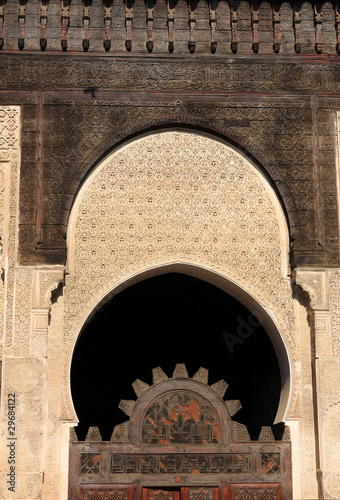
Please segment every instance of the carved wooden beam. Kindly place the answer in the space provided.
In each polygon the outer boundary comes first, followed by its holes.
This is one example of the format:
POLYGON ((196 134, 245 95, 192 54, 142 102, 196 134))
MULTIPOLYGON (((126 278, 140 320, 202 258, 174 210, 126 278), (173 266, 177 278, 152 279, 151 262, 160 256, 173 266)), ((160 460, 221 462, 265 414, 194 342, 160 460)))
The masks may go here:
POLYGON ((4 43, 3 29, 4 17, 4 1, 2 0, 0 2, 0 51, 3 47, 4 43))
POLYGON ((131 51, 132 45, 132 32, 133 12, 133 7, 128 7, 128 5, 126 5, 125 11, 125 15, 126 35, 125 46, 127 51, 131 51))
POLYGON ((174 48, 174 31, 175 11, 175 7, 174 3, 170 0, 168 0, 168 5, 167 3, 168 11, 167 21, 168 27, 168 48, 169 52, 173 52, 174 48))
POLYGON ((67 41, 68 28, 70 19, 70 5, 68 0, 62 0, 61 7, 61 26, 62 30, 61 37, 61 46, 63 51, 66 51, 67 49, 68 42, 67 41))
POLYGON ((280 9, 279 4, 277 0, 274 0, 273 9, 273 22, 274 36, 274 40, 273 49, 275 53, 279 53, 280 49, 280 9))
POLYGON ((209 4, 209 19, 211 31, 211 53, 215 53, 217 48, 216 33, 217 18, 217 14, 215 6, 212 5, 212 1, 209 4))
POLYGON ((257 0, 254 0, 251 5, 251 21, 253 37, 253 42, 252 47, 254 52, 258 54, 259 46, 258 28, 259 18, 259 11, 258 4, 257 0))
POLYGON ((40 47, 43 52, 46 49, 47 43, 47 32, 48 10, 48 4, 47 0, 41 0, 40 7, 40 20, 41 28, 40 43, 40 47))
POLYGON ((237 7, 236 5, 232 5, 230 6, 231 24, 231 36, 232 34, 231 40, 232 38, 231 45, 231 49, 233 53, 236 53, 237 51, 238 40, 237 35, 237 21, 238 23, 237 7))
POLYGON ((26 1, 24 0, 19 0, 19 12, 18 19, 19 27, 19 31, 18 46, 21 51, 24 47, 25 30, 26 12, 26 1))
POLYGON ((154 11, 153 7, 151 7, 147 6, 146 13, 147 33, 147 38, 146 47, 148 51, 148 52, 152 52, 153 48, 153 33, 154 15, 154 11))
POLYGON ((315 50, 319 55, 322 51, 323 44, 322 41, 322 16, 321 5, 317 4, 316 4, 314 8, 315 30, 315 50))
POLYGON ((90 0, 83 0, 83 35, 82 46, 84 51, 88 51, 90 44, 89 32, 90 20, 90 7, 91 5, 90 0))
POLYGON ((294 25, 295 41, 295 52, 300 54, 301 50, 301 40, 300 35, 301 15, 301 6, 299 5, 294 5, 293 18, 294 25))
POLYGON ((197 5, 195 0, 189 0, 188 4, 189 10, 189 19, 190 37, 188 45, 190 53, 194 53, 196 48, 195 32, 196 22, 196 9, 197 5))
POLYGON ((104 42, 103 44, 106 51, 109 51, 111 47, 111 35, 110 31, 112 20, 112 3, 104 3, 104 25, 105 31, 104 42))

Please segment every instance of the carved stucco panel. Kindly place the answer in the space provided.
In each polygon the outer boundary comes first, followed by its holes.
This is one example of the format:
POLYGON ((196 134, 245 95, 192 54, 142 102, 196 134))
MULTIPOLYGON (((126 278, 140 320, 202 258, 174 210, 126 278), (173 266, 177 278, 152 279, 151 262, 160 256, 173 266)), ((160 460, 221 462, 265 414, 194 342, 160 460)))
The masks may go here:
POLYGON ((245 288, 275 318, 289 351, 294 370, 298 370, 295 343, 295 323, 291 289, 286 277, 288 273, 288 240, 285 220, 272 190, 257 168, 226 144, 202 135, 178 131, 166 132, 145 136, 122 147, 101 164, 81 190, 71 216, 67 240, 69 248, 68 260, 69 274, 66 279, 65 296, 65 324, 64 333, 65 355, 62 418, 73 419, 68 383, 70 362, 75 341, 86 318, 101 299, 115 287, 123 284, 125 280, 138 273, 173 262, 186 263, 212 270, 235 281, 239 286, 245 288))
POLYGON ((32 306, 30 322, 30 354, 37 356, 47 356, 48 340, 48 330, 50 315, 52 294, 59 286, 63 284, 64 274, 64 266, 50 266, 52 267, 36 268, 33 272, 32 297, 32 306))
POLYGON ((19 176, 19 164, 20 156, 19 141, 20 127, 19 123, 20 119, 20 107, 16 106, 4 106, 0 108, 0 273, 4 280, 4 287, 0 279, 0 305, 1 309, 0 316, 0 357, 3 350, 3 334, 5 337, 7 346, 12 345, 12 323, 14 288, 14 269, 17 246, 17 239, 19 176))
POLYGON ((15 393, 16 398, 17 476, 16 498, 25 499, 40 497, 41 483, 41 447, 43 391, 43 360, 27 358, 30 334, 30 319, 32 291, 32 269, 17 267, 19 186, 20 148, 20 108, 13 106, 0 107, 0 230, 2 254, 0 258, 1 273, 4 280, 4 291, 0 290, 0 308, 4 313, 3 322, 0 329, 0 347, 3 360, 3 384, 1 407, 2 407, 1 462, 0 467, 3 473, 0 480, 0 498, 8 498, 8 470, 7 428, 5 424, 7 413, 7 395, 15 393))
MULTIPOLYGON (((5 357, 5 365, 4 394, 15 394, 16 420, 15 434, 16 440, 16 460, 17 480, 18 486, 22 490, 22 486, 29 478, 33 474, 40 473, 41 467, 43 392, 44 381, 43 372, 43 360, 28 358, 13 358, 5 357)), ((3 453, 3 471, 7 472, 8 469, 7 458, 8 453, 3 453)), ((32 498, 30 491, 26 491, 21 498, 32 498)), ((7 436, 7 427, 4 435, 7 436)), ((8 498, 5 494, 4 498, 8 498)))
MULTIPOLYGON (((338 451, 339 447, 338 429, 340 420, 340 403, 338 399, 340 379, 340 276, 339 270, 309 270, 299 269, 296 274, 296 281, 308 294, 310 300, 309 313, 311 324, 312 343, 314 342, 314 354, 316 369, 316 388, 318 395, 318 401, 321 466, 324 476, 325 498, 338 498, 340 490, 340 460, 338 451)), ((303 387, 303 402, 305 397, 305 387, 303 387)))
POLYGON ((313 309, 320 310, 328 310, 329 306, 329 291, 328 274, 326 270, 317 270, 297 269, 294 274, 296 283, 302 287, 308 294, 310 299, 310 304, 313 309))
POLYGON ((32 287, 33 269, 28 268, 16 267, 15 272, 15 292, 14 296, 15 304, 14 325, 13 336, 13 354, 21 357, 29 355, 30 341, 30 327, 31 319, 32 297, 32 287))
POLYGON ((332 472, 325 474, 324 487, 325 485, 325 498, 336 499, 340 498, 340 473, 332 472))
POLYGON ((325 464, 325 482, 326 498, 338 498, 340 495, 340 465, 339 444, 338 433, 340 418, 340 400, 338 400, 328 405, 323 414, 323 419, 325 464))
MULTIPOLYGON (((22 500, 41 499, 41 487, 42 475, 38 473, 36 474, 26 474, 21 476, 20 481, 17 482, 16 495, 16 499, 22 500)), ((0 482, 0 498, 4 499, 8 498, 8 490, 7 477, 4 476, 0 482)), ((14 498, 13 495, 12 493, 12 498, 14 498)))
POLYGON ((339 443, 340 401, 338 397, 340 380, 340 269, 335 270, 328 270, 329 282, 329 305, 331 338, 330 339, 331 349, 327 361, 322 365, 324 382, 322 393, 323 412, 322 417, 323 445, 325 476, 324 482, 326 498, 340 498, 340 466, 339 443))
POLYGON ((51 304, 51 295, 58 286, 63 283, 64 273, 64 266, 50 266, 52 267, 47 267, 35 269, 34 278, 33 301, 33 307, 50 308, 51 304))
POLYGON ((329 284, 330 303, 329 305, 331 317, 331 330, 332 340, 333 356, 340 358, 340 270, 335 270, 333 271, 329 271, 329 278, 330 286, 329 284))
POLYGON ((4 274, 4 247, 3 249, 4 241, 4 229, 5 231, 4 222, 5 194, 5 163, 0 161, 0 279, 0 342, 0 353, 2 353, 2 345, 4 326, 4 307, 5 291, 4 282, 2 278, 4 274))
MULTIPOLYGON (((59 420, 61 400, 61 393, 60 389, 61 385, 60 354, 63 350, 63 325, 64 309, 63 304, 64 300, 61 292, 55 299, 51 307, 51 319, 48 332, 49 337, 48 348, 49 361, 46 374, 48 381, 47 390, 48 408, 46 408, 45 445, 45 474, 43 488, 43 498, 47 500, 55 500, 55 491, 63 491, 60 482, 60 477, 68 477, 68 465, 67 461, 61 459, 62 451, 62 425, 59 420)), ((68 452, 68 439, 66 444, 68 452)), ((65 499, 67 495, 65 492, 65 499)))
MULTIPOLYGON (((314 429, 315 430, 313 399, 313 389, 311 359, 310 327, 307 321, 307 312, 305 307, 296 300, 295 305, 297 321, 296 325, 297 339, 297 354, 299 375, 297 378, 297 382, 292 388, 294 392, 292 396, 297 403, 293 408, 290 404, 290 415, 300 420, 300 434, 294 437, 293 446, 299 448, 298 460, 301 460, 301 480, 302 494, 302 498, 317 498, 317 487, 315 471, 315 455, 316 457, 314 429)), ((297 460, 293 465, 293 476, 297 474, 297 460)))

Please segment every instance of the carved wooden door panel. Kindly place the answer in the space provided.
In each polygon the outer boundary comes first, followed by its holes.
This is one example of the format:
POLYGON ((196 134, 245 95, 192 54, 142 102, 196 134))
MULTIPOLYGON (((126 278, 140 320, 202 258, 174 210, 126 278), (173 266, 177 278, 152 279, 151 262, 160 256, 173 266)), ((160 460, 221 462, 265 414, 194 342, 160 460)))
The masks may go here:
POLYGON ((230 500, 281 500, 281 485, 277 483, 273 483, 269 484, 234 484, 230 485, 231 490, 230 500))
POLYGON ((132 500, 132 486, 128 486, 106 485, 104 484, 100 485, 94 484, 92 485, 84 485, 80 486, 80 497, 76 496, 77 499, 82 500, 132 500))
POLYGON ((154 488, 143 488, 143 500, 181 500, 180 489, 181 488, 156 488, 152 487, 154 488))
POLYGON ((69 500, 292 500, 291 451, 290 442, 280 441, 263 442, 234 440, 230 417, 226 404, 212 388, 198 381, 184 378, 174 378, 159 381, 142 393, 137 402, 123 400, 122 407, 126 408, 129 421, 118 426, 119 432, 114 431, 112 440, 105 442, 70 442, 70 455, 69 500))
POLYGON ((143 500, 218 500, 218 487, 182 487, 180 488, 143 488, 143 500))
POLYGON ((181 500, 218 500, 218 491, 219 491, 218 487, 181 487, 181 500))

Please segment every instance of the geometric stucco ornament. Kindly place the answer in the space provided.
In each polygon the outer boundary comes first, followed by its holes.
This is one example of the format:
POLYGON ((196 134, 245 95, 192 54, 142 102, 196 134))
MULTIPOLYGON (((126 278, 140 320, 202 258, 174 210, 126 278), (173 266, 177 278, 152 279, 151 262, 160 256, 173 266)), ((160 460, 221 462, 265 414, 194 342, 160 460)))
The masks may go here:
POLYGON ((325 498, 339 499, 340 497, 340 473, 332 472, 328 473, 326 473, 325 478, 324 484, 325 488, 325 498))
MULTIPOLYGON (((99 164, 84 182, 78 193, 71 212, 67 233, 68 251, 67 276, 65 280, 65 311, 63 340, 65 345, 65 359, 63 365, 63 419, 74 418, 69 388, 69 371, 74 345, 81 330, 96 307, 123 284, 141 274, 171 265, 186 266, 193 270, 207 270, 215 280, 236 284, 238 292, 244 293, 253 306, 254 301, 270 312, 270 322, 274 337, 281 346, 283 338, 293 361, 295 357, 294 320, 289 275, 287 222, 280 203, 272 187, 258 167, 229 145, 206 135, 179 130, 172 130, 143 136, 120 147, 99 164)), ((280 404, 278 421, 282 420, 288 397, 286 391, 280 404)), ((135 388, 144 389, 138 381, 135 388)), ((281 371, 288 374, 288 365, 281 371)))

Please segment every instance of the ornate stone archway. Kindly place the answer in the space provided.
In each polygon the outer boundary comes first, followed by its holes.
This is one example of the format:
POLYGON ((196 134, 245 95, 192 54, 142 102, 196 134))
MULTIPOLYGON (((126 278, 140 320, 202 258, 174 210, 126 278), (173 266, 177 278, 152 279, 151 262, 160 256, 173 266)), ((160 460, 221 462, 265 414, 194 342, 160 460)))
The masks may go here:
POLYGON ((145 271, 176 263, 207 269, 216 276, 221 274, 228 282, 236 284, 234 295, 244 289, 254 299, 252 307, 258 302, 267 317, 271 317, 283 338, 291 359, 294 360, 294 339, 291 335, 294 319, 288 273, 288 234, 286 221, 280 203, 268 181, 256 166, 229 145, 206 135, 180 130, 170 130, 143 136, 124 145, 103 161, 84 183, 73 206, 67 238, 68 246, 68 275, 66 281, 66 317, 65 342, 68 346, 66 350, 64 389, 65 399, 64 418, 74 418, 68 387, 68 376, 73 347, 78 334, 93 310, 110 292, 127 280, 145 271))
MULTIPOLYGON (((68 249, 68 273, 65 280, 62 379, 61 420, 75 425, 77 421, 69 386, 69 374, 74 346, 82 329, 95 310, 108 298, 134 282, 162 272, 167 268, 176 269, 207 280, 232 294, 252 310, 260 311, 265 327, 272 339, 281 364, 281 375, 287 383, 283 386, 280 409, 280 419, 289 419, 299 413, 300 364, 296 334, 296 312, 289 275, 287 224, 281 204, 268 180, 258 167, 233 147, 218 139, 204 134, 179 129, 147 134, 128 142, 109 155, 84 182, 74 203, 70 218, 67 237, 68 249)), ((312 414, 312 402, 303 410, 312 414)))

